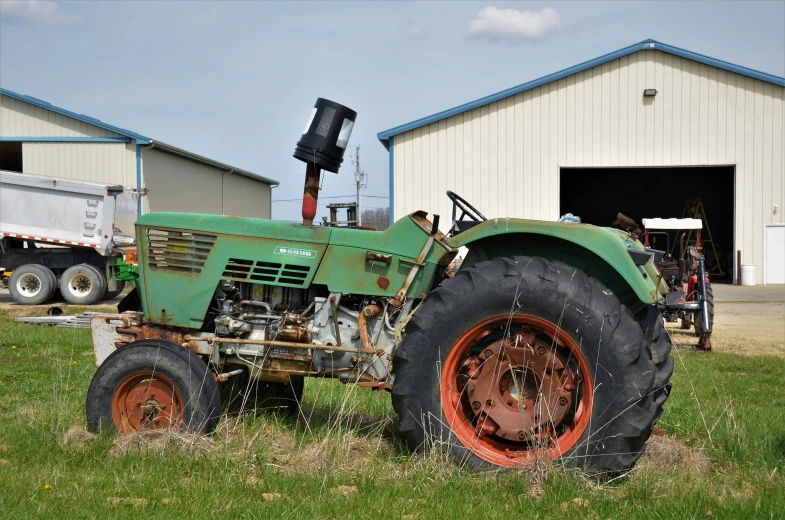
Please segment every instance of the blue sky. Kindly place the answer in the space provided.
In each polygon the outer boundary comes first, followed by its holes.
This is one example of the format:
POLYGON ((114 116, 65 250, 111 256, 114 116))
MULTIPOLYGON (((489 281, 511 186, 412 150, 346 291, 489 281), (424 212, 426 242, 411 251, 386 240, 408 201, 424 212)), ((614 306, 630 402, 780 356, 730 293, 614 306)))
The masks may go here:
MULTIPOLYGON (((493 93, 649 38, 776 75, 785 76, 785 2, 586 2, 284 2, 37 2, 0 0, 0 86, 103 120, 280 181, 273 200, 301 198, 305 165, 291 156, 316 97, 327 97, 355 109, 359 113, 349 149, 361 144, 362 165, 369 178, 365 195, 387 196, 387 152, 374 136, 380 131, 493 93)), ((321 197, 353 194, 354 178, 350 156, 337 176, 327 172, 321 197)), ((274 202, 273 218, 297 220, 301 209, 298 202, 274 202)), ((385 199, 366 198, 365 206, 385 206, 385 199)))

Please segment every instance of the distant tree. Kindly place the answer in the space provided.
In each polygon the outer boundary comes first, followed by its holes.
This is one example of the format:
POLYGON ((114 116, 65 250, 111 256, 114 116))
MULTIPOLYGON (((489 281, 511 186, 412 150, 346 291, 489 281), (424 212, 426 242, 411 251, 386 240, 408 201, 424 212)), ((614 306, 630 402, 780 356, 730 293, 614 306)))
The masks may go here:
POLYGON ((362 216, 361 220, 363 226, 373 226, 378 230, 386 230, 389 226, 389 208, 385 207, 386 208, 381 208, 367 209, 362 211, 362 216))

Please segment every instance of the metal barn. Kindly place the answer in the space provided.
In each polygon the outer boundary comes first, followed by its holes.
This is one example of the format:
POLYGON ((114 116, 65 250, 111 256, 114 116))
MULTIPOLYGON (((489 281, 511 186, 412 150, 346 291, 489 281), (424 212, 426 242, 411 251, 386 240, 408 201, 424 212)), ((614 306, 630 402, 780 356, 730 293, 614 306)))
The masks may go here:
POLYGON ((785 78, 759 72, 648 39, 588 62, 377 134, 389 151, 391 215, 393 219, 420 208, 447 216, 451 206, 444 193, 449 189, 465 197, 488 217, 517 217, 554 221, 567 211, 581 216, 585 222, 608 226, 620 211, 640 221, 643 217, 678 217, 700 202, 716 248, 715 277, 735 280, 737 251, 741 251, 742 263, 756 265, 757 283, 785 283, 785 220, 782 213, 785 200, 785 78))
POLYGON ((150 212, 196 212, 265 218, 271 217, 271 188, 279 182, 225 164, 81 114, 74 113, 41 100, 0 88, 0 170, 16 171, 55 178, 76 180, 123 186, 127 192, 147 190, 147 196, 136 197, 129 210, 117 216, 117 225, 127 234, 132 234, 134 217, 150 212))

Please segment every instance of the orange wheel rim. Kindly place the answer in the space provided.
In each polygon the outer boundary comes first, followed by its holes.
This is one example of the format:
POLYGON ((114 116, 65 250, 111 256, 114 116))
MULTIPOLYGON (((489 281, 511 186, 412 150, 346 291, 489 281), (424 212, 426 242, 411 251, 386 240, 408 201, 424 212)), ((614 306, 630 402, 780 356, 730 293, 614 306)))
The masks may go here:
POLYGON ((555 324, 535 316, 519 314, 506 314, 489 318, 473 326, 458 339, 443 364, 441 378, 441 401, 446 424, 464 447, 481 459, 500 467, 526 467, 538 461, 558 459, 575 447, 589 425, 593 408, 593 381, 587 360, 576 342, 555 324))
POLYGON ((113 422, 119 433, 128 433, 144 430, 172 428, 179 428, 183 420, 184 410, 182 397, 177 389, 170 379, 158 373, 146 371, 133 374, 125 378, 118 386, 113 396, 111 405, 113 422))

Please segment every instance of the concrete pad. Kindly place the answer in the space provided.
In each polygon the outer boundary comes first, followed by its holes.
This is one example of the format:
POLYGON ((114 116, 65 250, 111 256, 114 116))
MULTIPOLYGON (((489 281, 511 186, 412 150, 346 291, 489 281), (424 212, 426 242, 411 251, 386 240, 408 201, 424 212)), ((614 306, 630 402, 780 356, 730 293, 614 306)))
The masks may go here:
POLYGON ((785 285, 771 285, 741 286, 716 283, 718 284, 712 284, 715 302, 785 302, 785 285))

